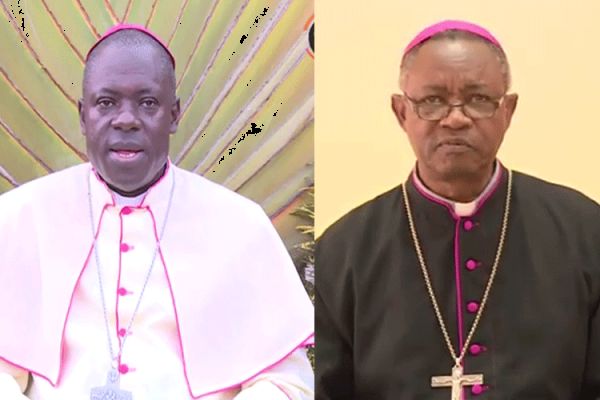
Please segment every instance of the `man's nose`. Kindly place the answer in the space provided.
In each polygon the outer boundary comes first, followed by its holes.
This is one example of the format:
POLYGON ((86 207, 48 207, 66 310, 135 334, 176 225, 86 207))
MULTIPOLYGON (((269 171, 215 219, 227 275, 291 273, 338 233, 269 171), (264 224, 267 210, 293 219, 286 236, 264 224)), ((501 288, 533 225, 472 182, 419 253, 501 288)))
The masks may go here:
POLYGON ((473 123, 472 119, 465 114, 464 110, 463 105, 452 105, 447 116, 441 120, 440 119, 440 124, 444 127, 452 129, 462 129, 469 126, 473 123))
POLYGON ((138 130, 141 124, 139 119, 135 111, 129 106, 122 106, 118 111, 118 113, 112 121, 113 128, 125 131, 134 130, 138 130))

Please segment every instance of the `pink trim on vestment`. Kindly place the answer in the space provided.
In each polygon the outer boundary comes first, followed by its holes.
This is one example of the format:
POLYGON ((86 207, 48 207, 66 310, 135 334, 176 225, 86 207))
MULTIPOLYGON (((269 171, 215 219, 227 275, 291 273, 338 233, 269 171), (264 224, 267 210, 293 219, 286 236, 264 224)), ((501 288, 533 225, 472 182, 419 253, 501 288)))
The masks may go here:
MULTIPOLYGON (((458 356, 462 351, 462 349, 465 344, 464 322, 463 317, 463 302, 462 287, 460 270, 460 228, 462 220, 455 221, 454 236, 454 269, 456 277, 455 279, 456 289, 456 307, 458 319, 458 356)), ((465 389, 463 388, 461 396, 461 400, 465 398, 465 389)), ((463 358, 460 363, 464 369, 465 366, 465 359, 463 358)))
POLYGON ((423 190, 422 189, 420 184, 417 180, 416 171, 410 175, 413 180, 413 183, 418 192, 429 200, 444 207, 448 210, 454 220, 458 220, 461 218, 455 212, 454 208, 447 202, 445 202, 432 196, 428 193, 423 190))
MULTIPOLYGON (((130 208, 141 208, 145 205, 144 203, 150 192, 161 182, 167 177, 169 172, 171 168, 171 162, 169 158, 167 158, 167 162, 165 170, 162 176, 147 190, 142 199, 140 203, 136 206, 130 206, 130 208)), ((97 172, 93 166, 91 168, 93 174, 96 178, 102 185, 110 195, 112 200, 112 206, 116 206, 116 199, 113 191, 109 188, 107 184, 101 177, 97 172)))
MULTIPOLYGON (((236 387, 257 375, 253 372, 270 368, 296 349, 313 338, 312 317, 309 308, 310 303, 280 240, 267 218, 257 205, 207 180, 173 166, 171 173, 175 172, 182 183, 181 190, 191 196, 186 203, 175 194, 173 211, 177 221, 190 224, 191 237, 167 237, 160 250, 161 261, 171 257, 169 249, 185 245, 193 257, 176 256, 170 261, 171 269, 165 264, 171 298, 181 309, 174 307, 180 348, 184 347, 188 358, 183 358, 188 387, 198 394, 222 391, 224 387, 236 387), (260 329, 253 330, 249 314, 239 315, 240 324, 233 321, 217 307, 210 307, 210 299, 205 299, 196 307, 192 299, 197 298, 197 290, 185 280, 202 275, 196 260, 202 255, 206 255, 208 260, 219 260, 221 252, 212 250, 210 243, 206 244, 212 229, 216 230, 220 237, 227 237, 229 229, 223 226, 221 216, 230 217, 230 221, 239 221, 240 230, 265 239, 256 242, 261 246, 272 242, 272 248, 262 248, 256 256, 260 256, 260 262, 247 261, 265 271, 273 271, 286 285, 278 287, 299 288, 290 292, 289 303, 293 311, 279 316, 264 311, 286 312, 281 303, 288 304, 285 292, 273 286, 274 296, 267 296, 264 290, 272 287, 256 274, 247 276, 254 283, 249 289, 262 288, 255 298, 240 292, 238 299, 250 301, 258 316, 271 323, 278 329, 265 332, 276 343, 261 341, 260 329), (221 356, 218 350, 211 351, 211 341, 219 338, 218 329, 198 323, 196 310, 204 309, 213 320, 221 320, 232 327, 243 326, 250 341, 242 341, 231 329, 226 334, 235 352, 230 351, 221 356), (228 368, 214 371, 214 378, 207 366, 220 360, 237 371, 234 375, 226 373, 228 368), (286 266, 286 273, 281 272, 283 267, 270 265, 269 260, 286 266), (253 356, 234 353, 244 352, 249 343, 254 343, 248 350, 253 356), (203 349, 209 357, 210 363, 202 363, 203 349), (207 332, 207 341, 198 340, 203 331, 207 332), (273 298, 278 299, 279 307, 273 306, 273 298), (200 229, 204 223, 209 230, 200 229), (288 319, 292 323, 280 324, 288 319)), ((64 371, 71 351, 65 333, 71 310, 77 300, 74 296, 84 283, 82 277, 93 258, 89 229, 86 190, 80 183, 85 176, 91 183, 94 217, 99 223, 92 237, 99 237, 110 215, 111 205, 115 199, 99 178, 99 186, 89 175, 91 168, 88 164, 61 172, 63 176, 55 178, 41 178, 35 189, 48 194, 49 210, 59 210, 63 207, 65 193, 73 192, 75 196, 67 197, 78 200, 72 204, 79 207, 64 215, 64 220, 75 227, 66 234, 57 251, 49 252, 54 262, 40 263, 40 276, 46 277, 54 271, 68 273, 69 285, 49 285, 47 291, 35 305, 53 317, 42 321, 49 327, 47 338, 30 334, 31 351, 13 355, 9 346, 3 356, 13 360, 14 366, 25 365, 30 368, 19 368, 31 372, 55 386, 67 377, 68 369, 64 371), (68 192, 56 188, 57 178, 63 179, 68 192), (69 252, 69 243, 77 243, 78 251, 69 252), (69 262, 63 264, 60 257, 64 253, 69 262)), ((154 213, 164 206, 168 180, 145 201, 152 205, 154 213)), ((232 267, 232 273, 244 273, 249 269, 241 267, 234 257, 224 260, 224 267, 232 267)), ((223 268, 219 268, 208 277, 217 282, 228 279, 228 272, 223 268)), ((29 229, 16 221, 7 220, 25 240, 29 229)), ((53 230, 48 229, 43 238, 38 239, 41 246, 52 246, 53 230)), ((18 341, 19 331, 13 328, 5 336, 12 340, 18 341)), ((49 212, 48 222, 58 221, 59 225, 63 218, 49 212)), ((247 303, 232 307, 226 303, 223 308, 235 312, 247 303)), ((253 257, 252 250, 242 249, 241 255, 253 257)), ((14 257, 19 262, 29 261, 24 257, 14 257)), ((207 287, 200 278, 197 287, 207 287)), ((43 204, 33 205, 44 212, 43 204)), ((220 240, 218 249, 227 248, 220 240)), ((226 301, 227 296, 221 296, 219 301, 226 301)), ((27 319, 20 321, 27 328, 27 319)), ((242 236, 234 232, 236 239, 242 236)), ((154 226, 161 223, 155 220, 154 226)))
POLYGON ((494 45, 504 52, 503 48, 497 39, 486 29, 481 26, 466 21, 452 20, 446 20, 434 24, 427 27, 417 34, 406 47, 403 53, 403 57, 415 47, 439 33, 451 30, 455 30, 472 33, 486 40, 494 45))
POLYGON ((111 205, 116 207, 116 200, 115 196, 113 192, 108 186, 107 184, 101 177, 92 165, 91 169, 93 174, 101 185, 103 186, 111 197, 112 201, 111 205))
MULTIPOLYGON (((38 372, 25 367, 0 356, 0 360, 19 369, 30 372, 30 373, 47 381, 52 387, 56 387, 60 382, 63 371, 62 367, 63 363, 66 325, 71 311, 74 296, 76 290, 79 285, 84 272, 88 265, 94 246, 92 242, 88 254, 71 293, 69 304, 65 318, 61 335, 61 341, 60 348, 61 358, 59 364, 59 375, 56 382, 44 375, 38 372)), ((101 213, 96 231, 93 239, 96 240, 99 234, 104 215, 107 205, 105 205, 101 213)))
POLYGON ((61 360, 59 366, 59 375, 56 384, 54 384, 46 378, 42 377, 49 381, 52 386, 55 387, 60 383, 60 380, 64 371, 63 366, 64 349, 66 326, 67 325, 73 302, 73 300, 76 291, 84 272, 89 264, 90 259, 99 235, 105 212, 107 208, 107 205, 105 205, 102 210, 94 236, 94 240, 90 246, 90 249, 87 256, 82 268, 76 281, 74 288, 72 289, 69 304, 65 318, 62 331, 61 338, 61 360))
MULTIPOLYGON (((480 200, 478 199, 474 210, 469 217, 474 217, 497 190, 504 174, 504 166, 496 159, 498 172, 494 171, 491 180, 492 187, 484 189, 485 193, 480 200)), ((432 202, 445 207, 449 212, 454 220, 459 220, 461 217, 457 215, 452 204, 450 202, 434 197, 424 189, 423 183, 418 180, 416 166, 410 177, 413 181, 413 183, 417 191, 424 197, 432 202)))
POLYGON ((504 173, 505 175, 505 170, 501 163, 498 160, 498 167, 500 170, 497 179, 493 182, 492 186, 486 194, 478 202, 472 216, 474 216, 480 211, 483 206, 491 197, 497 190, 502 180, 504 173))
POLYGON ((47 381, 51 386, 56 387, 56 386, 55 382, 54 384, 51 379, 41 374, 34 371, 23 366, 13 362, 5 358, 0 356, 0 360, 5 363, 11 366, 16 368, 30 373, 47 381))
POLYGON ((121 246, 123 242, 123 217, 120 210, 118 215, 119 219, 120 231, 119 238, 119 242, 118 244, 119 248, 118 265, 117 284, 115 289, 116 293, 115 310, 115 317, 116 321, 115 326, 115 331, 117 339, 119 344, 118 353, 118 364, 121 365, 122 338, 119 334, 120 327, 119 306, 120 300, 119 289, 121 286, 122 258, 121 246))
POLYGON ((461 220, 455 222, 454 247, 455 281, 456 288, 457 304, 458 332, 459 338, 459 346, 458 351, 460 352, 462 350, 464 338, 463 325, 463 320, 462 305, 463 301, 461 280, 460 265, 460 230, 461 220))
POLYGON ((157 229, 155 217, 151 209, 147 205, 147 209, 151 217, 153 227, 153 231, 157 245, 157 250, 160 257, 167 282, 171 299, 175 320, 177 332, 177 336, 181 357, 184 375, 188 391, 192 397, 194 397, 192 391, 187 372, 187 364, 185 361, 185 357, 180 327, 178 312, 168 271, 163 255, 157 229))
POLYGON ((140 203, 136 208, 141 208, 145 206, 149 209, 149 205, 146 205, 145 202, 147 198, 151 191, 155 189, 168 175, 170 171, 171 167, 171 162, 169 158, 167 158, 167 162, 165 170, 162 176, 147 190, 140 203))
POLYGON ((180 349, 184 374, 188 390, 192 398, 196 399, 236 388, 251 380, 265 371, 273 367, 281 362, 299 348, 311 343, 311 338, 314 337, 314 333, 311 334, 292 350, 282 358, 271 365, 261 370, 255 374, 239 383, 234 385, 204 394, 194 395, 189 380, 188 376, 186 359, 183 346, 180 326, 176 303, 167 266, 163 254, 159 241, 155 218, 150 208, 148 208, 152 220, 154 236, 159 244, 158 251, 163 267, 168 285, 175 317, 177 331, 178 341, 180 349))
MULTIPOLYGON (((455 283, 456 289, 458 336, 459 341, 458 352, 460 353, 464 344, 464 337, 463 302, 461 278, 460 247, 460 228, 461 224, 465 218, 462 218, 456 214, 451 204, 435 197, 424 191, 416 176, 416 168, 411 175, 415 187, 420 194, 430 201, 443 206, 447 209, 452 217, 455 221, 454 244, 455 283)), ((491 186, 477 203, 475 209, 468 219, 474 217, 498 189, 503 179, 504 169, 503 165, 497 160, 498 165, 495 167, 499 169, 497 176, 494 172, 492 176, 493 181, 491 186)), ((463 388, 462 395, 463 400, 465 397, 465 389, 463 388)), ((463 359, 461 365, 465 367, 465 360, 463 359)))
MULTIPOLYGON (((455 222, 454 244, 455 284, 456 288, 457 312, 458 336, 459 345, 457 350, 459 356, 464 344, 464 337, 463 324, 464 326, 462 307, 463 302, 461 278, 460 267, 460 226, 462 221, 460 219, 455 222)), ((464 360, 462 360, 462 364, 464 367, 464 360)), ((463 399, 464 397, 464 388, 463 390, 463 399)))

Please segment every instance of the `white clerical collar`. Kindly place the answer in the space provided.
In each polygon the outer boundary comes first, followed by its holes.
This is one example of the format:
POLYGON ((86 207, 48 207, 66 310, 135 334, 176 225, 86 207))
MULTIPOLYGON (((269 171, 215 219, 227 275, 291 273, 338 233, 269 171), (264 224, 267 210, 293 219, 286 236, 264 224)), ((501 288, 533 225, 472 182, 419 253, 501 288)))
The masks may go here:
POLYGON ((490 180, 484 189, 477 198, 470 202, 465 203, 452 201, 454 200, 447 199, 433 192, 424 185, 417 173, 416 166, 413 170, 413 181, 419 190, 420 191, 437 200, 450 205, 453 209, 456 215, 463 217, 469 216, 473 214, 477 208, 477 206, 482 198, 486 197, 493 189, 497 185, 495 185, 501 176, 501 168, 499 168, 499 162, 494 162, 494 171, 490 180))
POLYGON ((99 217, 107 206, 112 206, 121 209, 126 207, 133 208, 151 208, 158 215, 162 215, 165 207, 168 203, 174 182, 174 167, 169 160, 167 164, 167 168, 163 176, 144 193, 138 196, 129 198, 119 195, 110 189, 90 164, 91 171, 89 179, 90 191, 93 207, 93 215, 99 217))
POLYGON ((131 207, 135 207, 139 206, 142 202, 147 193, 147 191, 137 196, 133 197, 129 197, 123 196, 116 192, 111 190, 114 200, 116 205, 120 207, 127 206, 131 207))

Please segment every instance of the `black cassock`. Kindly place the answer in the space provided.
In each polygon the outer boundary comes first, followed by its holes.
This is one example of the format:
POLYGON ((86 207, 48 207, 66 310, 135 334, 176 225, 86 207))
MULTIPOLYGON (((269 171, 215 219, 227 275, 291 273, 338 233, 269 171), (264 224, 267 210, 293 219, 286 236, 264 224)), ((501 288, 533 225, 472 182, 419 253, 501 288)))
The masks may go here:
MULTIPOLYGON (((484 313, 463 364, 465 374, 483 373, 485 381, 482 387, 464 389, 465 399, 525 400, 600 400, 600 206, 576 191, 515 172, 513 176, 512 202, 504 250, 484 313)), ((431 376, 449 376, 454 363, 446 346, 429 297, 411 238, 401 190, 397 187, 350 212, 327 230, 316 244, 316 399, 410 400, 415 399, 450 400, 450 388, 431 388, 431 376)), ((489 277, 497 247, 507 191, 508 172, 503 168, 498 185, 470 217, 453 216, 450 208, 426 197, 409 178, 407 189, 418 233, 436 297, 456 352, 466 338, 489 277)))

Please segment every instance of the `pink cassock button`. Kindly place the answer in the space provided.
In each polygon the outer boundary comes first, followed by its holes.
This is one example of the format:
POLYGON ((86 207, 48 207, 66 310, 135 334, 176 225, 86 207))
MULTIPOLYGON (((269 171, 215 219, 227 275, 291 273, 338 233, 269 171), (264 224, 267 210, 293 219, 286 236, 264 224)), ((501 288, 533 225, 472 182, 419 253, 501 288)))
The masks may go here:
POLYGON ((125 364, 120 364, 118 368, 119 372, 122 374, 127 374, 125 373, 129 372, 129 367, 125 364))
POLYGON ((119 336, 123 337, 125 336, 127 332, 126 329, 122 328, 118 331, 119 336))
POLYGON ((131 214, 132 210, 131 207, 126 206, 121 209, 121 214, 126 215, 127 215, 131 214))
POLYGON ((470 354, 475 356, 480 354, 484 349, 481 345, 477 344, 472 344, 469 348, 470 354))
POLYGON ((466 268, 470 271, 472 271, 476 269, 478 265, 477 261, 473 259, 468 259, 466 263, 466 268))
POLYGON ((122 252, 126 252, 130 250, 132 248, 126 243, 122 243, 120 246, 121 253, 122 252))
POLYGON ((484 388, 482 385, 476 384, 471 387, 471 393, 474 395, 478 395, 484 392, 485 389, 484 388))
POLYGON ((479 304, 476 302, 472 301, 467 304, 467 310, 471 313, 475 313, 477 312, 479 308, 479 304))
POLYGON ((463 225, 463 226, 466 231, 469 231, 473 229, 474 225, 474 223, 470 220, 466 220, 463 225))
POLYGON ((118 293, 120 296, 124 296, 127 295, 128 292, 127 291, 124 287, 122 287, 118 289, 118 293))

